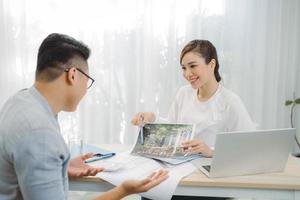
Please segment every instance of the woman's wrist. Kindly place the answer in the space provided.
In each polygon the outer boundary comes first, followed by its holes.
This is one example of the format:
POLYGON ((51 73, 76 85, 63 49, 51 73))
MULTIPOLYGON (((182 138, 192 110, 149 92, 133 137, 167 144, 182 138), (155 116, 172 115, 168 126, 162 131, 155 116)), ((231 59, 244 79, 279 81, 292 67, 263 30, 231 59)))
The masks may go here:
POLYGON ((214 151, 215 150, 213 150, 208 147, 209 148, 209 152, 207 153, 206 157, 210 158, 213 157, 214 151))

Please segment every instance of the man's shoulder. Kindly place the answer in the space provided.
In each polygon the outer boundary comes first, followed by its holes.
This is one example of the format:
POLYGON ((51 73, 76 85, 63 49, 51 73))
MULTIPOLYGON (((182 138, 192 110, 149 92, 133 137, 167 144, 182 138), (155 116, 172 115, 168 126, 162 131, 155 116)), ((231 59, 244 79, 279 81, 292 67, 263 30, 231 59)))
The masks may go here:
POLYGON ((33 119, 35 123, 40 123, 43 118, 44 115, 45 117, 45 113, 42 108, 36 100, 29 94, 28 90, 21 90, 13 96, 6 102, 1 111, 0 118, 0 123, 6 120, 7 118, 12 124, 15 123, 19 123, 24 124, 24 122, 30 123, 33 119))
POLYGON ((49 116, 45 113, 40 105, 35 100, 27 91, 20 91, 9 99, 5 104, 2 109, 0 113, 0 130, 2 137, 6 140, 7 144, 14 145, 22 138, 27 134, 37 130, 46 130, 44 129, 54 130, 52 123, 48 123, 50 122, 49 116))

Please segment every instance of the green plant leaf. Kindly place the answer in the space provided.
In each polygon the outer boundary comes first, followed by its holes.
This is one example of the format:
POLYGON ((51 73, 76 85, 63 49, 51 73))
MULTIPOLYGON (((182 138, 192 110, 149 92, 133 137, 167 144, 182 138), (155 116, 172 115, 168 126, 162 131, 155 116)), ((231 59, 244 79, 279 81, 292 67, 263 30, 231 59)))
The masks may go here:
POLYGON ((287 100, 285 103, 286 106, 288 106, 294 103, 295 102, 291 100, 287 100))
POLYGON ((296 104, 300 104, 300 98, 298 98, 294 101, 296 104))

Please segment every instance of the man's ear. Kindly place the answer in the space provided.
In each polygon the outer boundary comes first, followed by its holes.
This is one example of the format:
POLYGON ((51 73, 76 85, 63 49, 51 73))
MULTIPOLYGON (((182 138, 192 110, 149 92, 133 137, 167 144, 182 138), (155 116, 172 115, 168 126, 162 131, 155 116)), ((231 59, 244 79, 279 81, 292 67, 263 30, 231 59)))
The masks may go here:
POLYGON ((75 81, 76 75, 76 68, 73 67, 69 69, 67 73, 67 82, 68 84, 73 85, 75 81))

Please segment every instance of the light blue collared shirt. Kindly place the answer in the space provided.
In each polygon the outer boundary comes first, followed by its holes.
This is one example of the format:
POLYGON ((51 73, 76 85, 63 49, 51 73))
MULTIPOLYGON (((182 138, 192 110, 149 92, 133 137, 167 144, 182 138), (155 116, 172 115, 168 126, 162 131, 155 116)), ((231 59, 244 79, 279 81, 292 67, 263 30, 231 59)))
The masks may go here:
POLYGON ((24 199, 33 200, 58 200, 67 199, 68 185, 67 167, 70 157, 70 153, 61 135, 60 128, 57 120, 57 116, 52 110, 45 98, 37 91, 35 87, 31 87, 30 89, 22 90, 8 100, 0 111, 0 200, 24 199))

